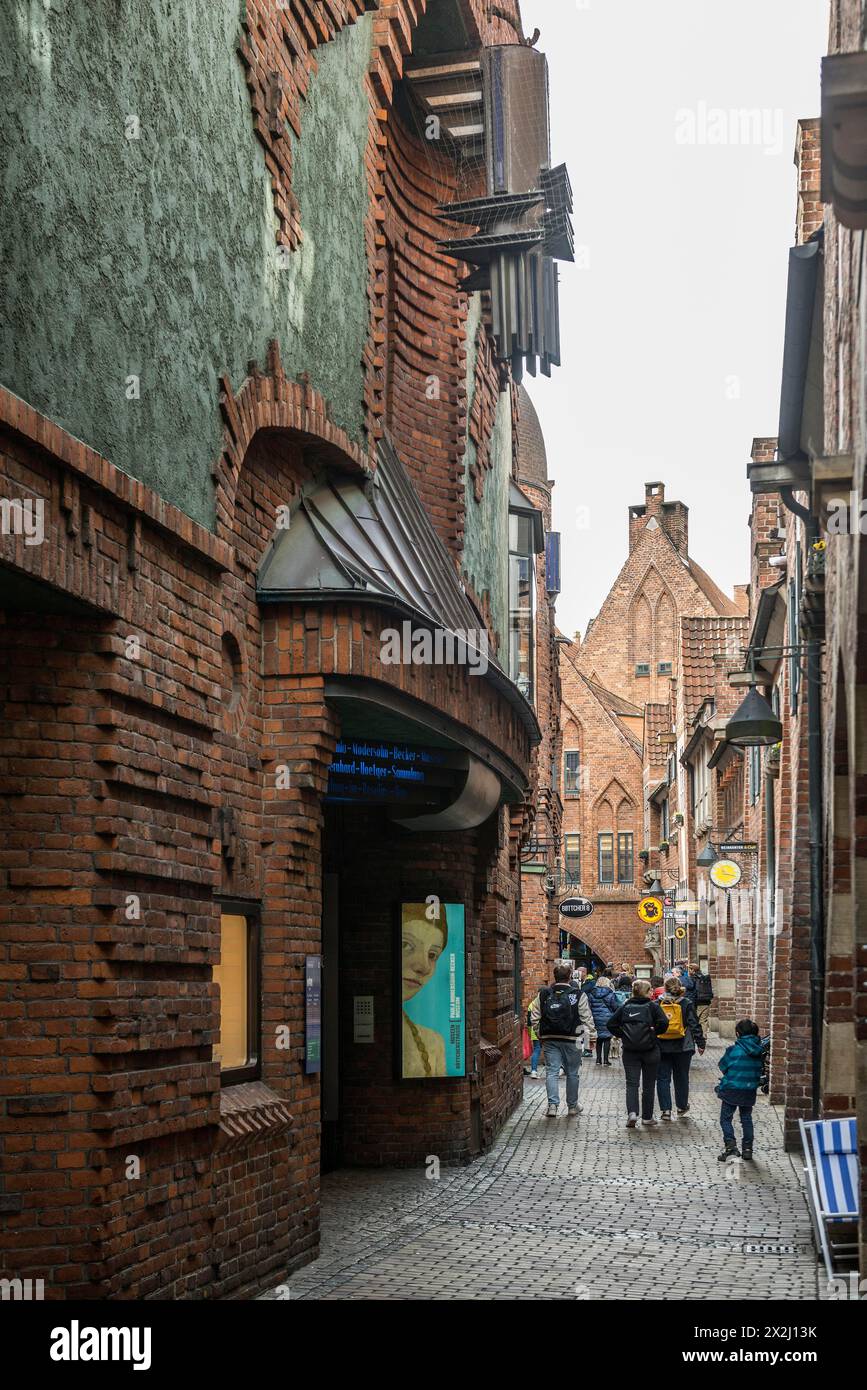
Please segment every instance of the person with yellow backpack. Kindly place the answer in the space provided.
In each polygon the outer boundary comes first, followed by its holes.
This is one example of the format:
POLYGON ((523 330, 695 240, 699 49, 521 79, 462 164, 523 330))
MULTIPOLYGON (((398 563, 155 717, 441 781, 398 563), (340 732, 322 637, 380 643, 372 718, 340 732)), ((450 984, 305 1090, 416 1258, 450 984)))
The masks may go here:
POLYGON ((680 980, 673 976, 666 981, 665 991, 658 1002, 668 1020, 668 1029, 658 1037, 660 1064, 657 1080, 657 1094, 662 1121, 670 1121, 672 1117, 672 1078, 674 1083, 675 1100, 679 1118, 685 1118, 689 1110, 689 1089, 691 1060, 696 1051, 701 1055, 705 1052, 705 1038, 693 1004, 680 980))

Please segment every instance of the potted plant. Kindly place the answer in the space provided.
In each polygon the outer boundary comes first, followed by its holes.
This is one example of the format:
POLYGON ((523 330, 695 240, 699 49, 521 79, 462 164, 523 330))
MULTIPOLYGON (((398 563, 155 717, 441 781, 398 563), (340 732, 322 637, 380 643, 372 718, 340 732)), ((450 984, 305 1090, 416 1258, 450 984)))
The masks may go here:
POLYGON ((683 813, 678 811, 674 813, 673 818, 673 822, 677 827, 683 826, 685 818, 683 813))
POLYGON ((664 839, 659 842, 658 849, 660 853, 667 853, 670 846, 670 842, 666 839, 664 839))
POLYGON ((780 771, 782 743, 778 742, 769 748, 766 757, 765 769, 768 776, 775 778, 779 777, 780 771))
POLYGON ((650 856, 650 850, 647 848, 642 848, 639 852, 639 859, 644 863, 648 863, 650 856))

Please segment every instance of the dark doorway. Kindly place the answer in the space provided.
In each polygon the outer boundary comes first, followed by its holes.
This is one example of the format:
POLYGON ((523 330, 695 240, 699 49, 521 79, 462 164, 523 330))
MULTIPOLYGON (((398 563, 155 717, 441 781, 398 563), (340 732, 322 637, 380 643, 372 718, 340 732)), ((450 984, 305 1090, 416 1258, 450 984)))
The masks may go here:
POLYGON ((561 929, 560 938, 560 947, 561 957, 571 959, 576 969, 581 965, 587 968, 588 972, 596 974, 604 970, 607 962, 595 953, 590 946, 579 938, 561 929))

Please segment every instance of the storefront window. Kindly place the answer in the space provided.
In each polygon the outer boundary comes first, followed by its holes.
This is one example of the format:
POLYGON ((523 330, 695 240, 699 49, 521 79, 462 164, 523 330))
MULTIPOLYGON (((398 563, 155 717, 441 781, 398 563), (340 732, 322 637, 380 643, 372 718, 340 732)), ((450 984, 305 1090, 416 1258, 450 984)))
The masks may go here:
POLYGON ((535 565, 534 559, 532 526, 528 517, 509 513, 509 675, 528 700, 532 701, 534 692, 535 565))
POLYGON ((259 958, 257 921, 250 913, 225 909, 221 916, 221 962, 213 968, 213 978, 220 988, 220 1040, 214 1045, 213 1057, 220 1062, 222 1084, 251 1079, 259 1074, 258 1043, 259 958))

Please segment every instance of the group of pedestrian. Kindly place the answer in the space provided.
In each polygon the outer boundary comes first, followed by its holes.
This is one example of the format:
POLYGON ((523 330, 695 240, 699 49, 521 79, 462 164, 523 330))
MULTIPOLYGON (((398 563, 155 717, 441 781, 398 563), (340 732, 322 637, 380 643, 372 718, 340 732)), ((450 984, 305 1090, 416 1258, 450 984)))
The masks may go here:
MULTIPOLYGON (((618 972, 612 963, 598 973, 563 962, 555 966, 553 984, 541 988, 528 1008, 528 1026, 532 1043, 531 1075, 536 1077, 540 1052, 544 1048, 546 1070, 547 1116, 554 1119, 559 1113, 559 1074, 565 1071, 567 1115, 575 1118, 583 1111, 578 1100, 582 1057, 590 1057, 589 1038, 595 1036, 596 1065, 610 1068, 612 1045, 620 1047, 625 1076, 627 1129, 657 1127, 654 1109, 658 1100, 661 1122, 671 1122, 674 1109, 681 1120, 688 1119, 690 1108, 690 1072, 693 1056, 705 1054, 707 1021, 713 996, 711 979, 696 963, 682 961, 660 978, 634 979, 624 965, 618 972)), ((722 1077, 715 1089, 720 1099, 724 1146, 720 1161, 736 1156, 752 1160, 754 1137, 752 1113, 767 1057, 769 1039, 761 1039, 756 1022, 746 1018, 736 1025, 736 1042, 724 1052, 719 1064, 722 1077), (739 1111, 743 1138, 739 1151, 732 1123, 735 1111, 739 1111)))

